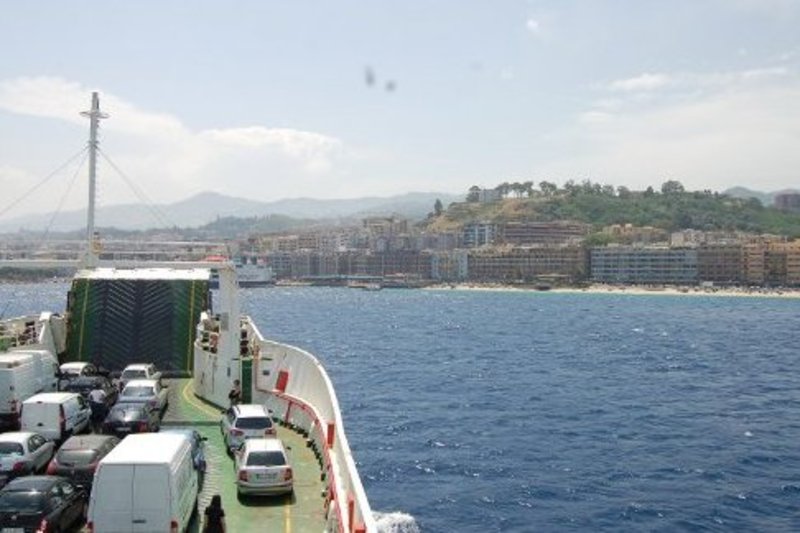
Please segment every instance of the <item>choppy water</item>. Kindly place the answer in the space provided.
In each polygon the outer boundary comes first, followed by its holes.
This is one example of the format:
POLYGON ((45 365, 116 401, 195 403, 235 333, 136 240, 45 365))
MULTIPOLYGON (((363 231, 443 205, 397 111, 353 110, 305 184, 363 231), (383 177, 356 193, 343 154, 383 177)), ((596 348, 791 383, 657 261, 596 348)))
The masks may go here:
MULTIPOLYGON (((254 318, 265 335, 309 349, 323 361, 334 382, 344 414, 346 430, 373 508, 382 513, 380 522, 423 532, 597 530, 616 531, 800 531, 800 300, 707 297, 386 290, 377 292, 316 288, 273 288, 243 291, 243 306, 254 318)), ((65 285, 0 286, 0 311, 11 293, 15 294, 5 316, 46 309, 63 309, 65 285)))

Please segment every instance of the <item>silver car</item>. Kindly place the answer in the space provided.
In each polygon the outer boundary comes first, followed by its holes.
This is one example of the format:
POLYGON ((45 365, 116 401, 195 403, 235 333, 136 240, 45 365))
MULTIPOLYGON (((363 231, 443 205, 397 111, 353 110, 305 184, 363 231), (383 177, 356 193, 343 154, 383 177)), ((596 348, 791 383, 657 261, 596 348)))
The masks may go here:
POLYGON ((145 403, 151 410, 163 413, 167 406, 168 402, 168 390, 161 385, 160 380, 130 380, 118 397, 118 403, 145 403))
POLYGON ((53 456, 55 447, 54 443, 33 432, 19 431, 0 434, 0 486, 4 486, 7 482, 16 477, 43 471, 53 456))
POLYGON ((276 438, 255 438, 246 440, 235 452, 235 466, 237 474, 237 491, 238 495, 253 494, 281 494, 293 492, 293 473, 286 450, 280 440, 276 438))
POLYGON ((221 430, 226 445, 230 451, 237 450, 245 439, 270 437, 276 435, 276 430, 268 411, 264 406, 255 404, 238 404, 226 410, 220 422, 221 430))
POLYGON ((133 380, 160 380, 162 376, 161 372, 157 370, 154 364, 150 363, 148 364, 132 364, 127 366, 122 372, 120 376, 120 380, 124 386, 133 380))

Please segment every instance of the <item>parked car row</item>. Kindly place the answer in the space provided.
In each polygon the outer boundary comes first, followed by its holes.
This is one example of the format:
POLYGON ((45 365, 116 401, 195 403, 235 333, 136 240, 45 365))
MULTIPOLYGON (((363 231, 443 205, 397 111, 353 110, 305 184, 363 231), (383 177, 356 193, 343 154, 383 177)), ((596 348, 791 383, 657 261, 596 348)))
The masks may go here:
MULTIPOLYGON (((90 530, 129 529, 125 524, 136 513, 135 524, 131 521, 130 530, 184 531, 196 510, 198 493, 207 469, 203 436, 192 428, 161 428, 161 418, 168 404, 167 391, 153 365, 135 365, 121 393, 109 379, 87 364, 68 366, 59 376, 71 375, 63 384, 64 392, 47 392, 35 394, 21 402, 18 411, 19 431, 0 434, 0 531, 11 530, 61 531, 75 526, 85 517, 90 530), (99 388, 104 391, 109 412, 101 426, 94 428, 104 434, 82 434, 91 429, 88 395, 99 388)), ((270 412, 263 405, 234 405, 223 413, 220 423, 224 444, 233 457, 237 489, 240 495, 293 493, 293 473, 287 449, 277 436, 270 412)))
POLYGON ((121 440, 110 435, 92 435, 72 436, 53 456, 53 442, 29 432, 17 432, 0 435, 0 463, 5 467, 8 462, 25 465, 0 491, 0 531, 64 531, 74 526, 86 516, 90 531, 127 530, 160 531, 184 531, 196 510, 198 495, 206 465, 203 449, 204 437, 194 430, 176 428, 165 432, 129 436, 121 440), (47 475, 25 475, 39 473, 45 463, 47 475))
POLYGON ((224 411, 220 423, 220 427, 226 447, 233 454, 237 476, 237 491, 239 495, 264 494, 280 494, 293 492, 293 473, 286 449, 281 440, 277 438, 276 429, 268 409, 262 405, 254 404, 235 405, 224 411))

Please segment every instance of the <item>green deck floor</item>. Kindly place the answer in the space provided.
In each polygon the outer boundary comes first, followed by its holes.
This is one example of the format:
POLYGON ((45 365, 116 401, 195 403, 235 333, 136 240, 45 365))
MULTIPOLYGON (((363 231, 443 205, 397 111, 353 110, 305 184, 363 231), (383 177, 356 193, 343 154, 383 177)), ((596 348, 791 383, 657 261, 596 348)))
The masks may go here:
MULTIPOLYGON (((162 426, 179 427, 191 427, 207 437, 206 446, 207 472, 198 501, 200 516, 214 494, 220 494, 226 517, 227 530, 231 533, 264 532, 322 533, 325 528, 322 491, 324 486, 320 479, 320 468, 312 451, 306 445, 302 436, 288 429, 278 426, 278 435, 287 447, 294 474, 294 494, 290 496, 247 497, 240 499, 236 492, 234 462, 225 450, 219 426, 220 409, 193 396, 190 379, 176 379, 169 382, 169 406, 163 420, 162 426)), ((193 523, 188 531, 193 533, 201 531, 200 523, 193 523)))

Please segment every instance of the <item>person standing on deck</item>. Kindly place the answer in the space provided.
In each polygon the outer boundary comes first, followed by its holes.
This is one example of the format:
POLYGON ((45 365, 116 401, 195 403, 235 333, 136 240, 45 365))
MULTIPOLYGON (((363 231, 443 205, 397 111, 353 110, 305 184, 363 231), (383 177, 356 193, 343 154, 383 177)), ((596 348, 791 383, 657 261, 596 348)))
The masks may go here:
POLYGON ((107 402, 107 396, 104 390, 99 385, 89 392, 89 400, 91 412, 91 420, 93 429, 96 431, 102 423, 105 418, 107 409, 106 400, 107 402))
POLYGON ((224 518, 225 514, 221 504, 221 498, 219 494, 215 494, 212 498, 211 502, 204 512, 204 520, 203 533, 226 533, 226 527, 224 518))
POLYGON ((230 402, 230 408, 237 404, 241 403, 241 396, 242 394, 241 389, 240 382, 237 378, 233 383, 233 386, 228 395, 230 402))

